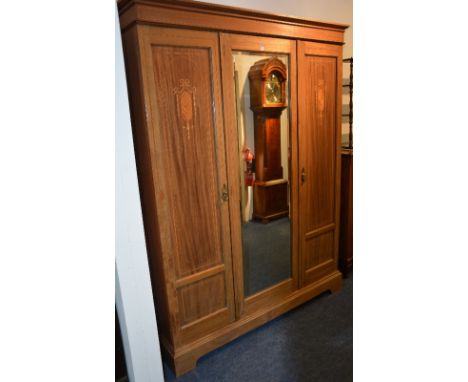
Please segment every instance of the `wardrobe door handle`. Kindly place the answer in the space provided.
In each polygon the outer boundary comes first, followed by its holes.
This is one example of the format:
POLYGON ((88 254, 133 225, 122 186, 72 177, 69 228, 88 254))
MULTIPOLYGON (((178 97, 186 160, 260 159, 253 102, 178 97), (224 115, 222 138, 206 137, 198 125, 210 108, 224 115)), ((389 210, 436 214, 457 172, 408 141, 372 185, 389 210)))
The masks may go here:
POLYGON ((306 175, 305 168, 302 168, 301 175, 301 180, 303 184, 306 180, 306 175))
POLYGON ((228 185, 224 184, 222 190, 221 196, 223 201, 227 201, 229 200, 229 196, 227 186, 228 185))

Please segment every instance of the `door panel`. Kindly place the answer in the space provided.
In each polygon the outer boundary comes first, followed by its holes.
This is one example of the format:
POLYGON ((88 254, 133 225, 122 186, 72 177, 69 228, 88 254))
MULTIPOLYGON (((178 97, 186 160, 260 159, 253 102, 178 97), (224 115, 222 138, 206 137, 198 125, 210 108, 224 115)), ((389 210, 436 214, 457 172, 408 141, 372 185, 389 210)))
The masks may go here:
POLYGON ((171 271, 166 282, 173 287, 171 306, 181 342, 186 343, 234 320, 234 305, 228 201, 223 200, 222 191, 227 188, 221 96, 218 45, 217 34, 213 33, 161 28, 143 28, 141 47, 148 87, 146 91, 151 106, 148 117, 154 146, 153 154, 155 177, 155 189, 159 219, 161 223, 163 256, 170 265, 171 271))
POLYGON ((218 310, 223 309, 226 305, 226 299, 225 280, 224 275, 220 273, 185 286, 178 289, 178 296, 180 307, 182 325, 186 325, 191 323, 218 310), (212 292, 208 296, 206 292, 208 290, 212 292))
POLYGON ((329 231, 325 233, 311 238, 306 239, 305 262, 305 269, 309 270, 314 268, 329 260, 333 260, 333 231, 329 231))
POLYGON ((157 105, 166 112, 160 114, 163 162, 162 167, 170 174, 167 189, 171 207, 170 219, 174 235, 176 271, 178 278, 186 276, 220 264, 222 260, 220 212, 218 207, 220 186, 217 181, 216 147, 212 106, 213 100, 211 89, 210 50, 203 47, 191 48, 187 47, 161 46, 152 46, 157 105))
POLYGON ((303 191, 312 197, 305 200, 306 208, 314 213, 305 216, 304 224, 307 232, 311 231, 333 222, 334 218, 335 148, 335 131, 334 127, 335 117, 336 77, 336 58, 308 56, 306 60, 306 72, 301 74, 308 78, 304 85, 308 105, 305 116, 299 116, 310 122, 310 128, 305 129, 303 138, 311 149, 304 151, 304 166, 307 170, 307 182, 304 182, 303 191))
POLYGON ((299 41, 298 45, 299 123, 299 169, 301 176, 299 190, 301 271, 302 285, 314 282, 336 269, 338 244, 339 180, 340 163, 339 158, 341 135, 341 113, 336 106, 341 104, 341 58, 340 47, 330 45, 299 41))

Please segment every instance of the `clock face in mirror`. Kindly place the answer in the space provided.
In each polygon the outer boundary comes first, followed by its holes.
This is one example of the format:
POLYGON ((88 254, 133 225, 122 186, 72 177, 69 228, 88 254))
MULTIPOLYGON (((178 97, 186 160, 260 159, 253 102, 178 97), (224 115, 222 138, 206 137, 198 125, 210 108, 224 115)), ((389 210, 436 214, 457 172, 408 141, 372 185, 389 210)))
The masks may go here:
POLYGON ((281 83, 279 76, 274 72, 272 72, 268 77, 265 86, 266 99, 267 103, 281 103, 283 102, 282 98, 281 83))

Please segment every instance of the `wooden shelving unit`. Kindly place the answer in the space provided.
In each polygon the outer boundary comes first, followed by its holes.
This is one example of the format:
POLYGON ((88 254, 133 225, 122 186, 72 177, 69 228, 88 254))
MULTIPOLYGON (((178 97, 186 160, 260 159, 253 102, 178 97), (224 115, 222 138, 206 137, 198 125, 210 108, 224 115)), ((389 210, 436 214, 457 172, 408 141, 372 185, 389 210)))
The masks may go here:
POLYGON ((353 259, 353 129, 353 57, 343 59, 343 63, 350 64, 350 70, 349 83, 343 85, 343 88, 349 88, 350 95, 349 106, 349 113, 343 115, 349 117, 349 140, 348 145, 343 145, 341 155, 341 193, 340 216, 340 233, 339 256, 339 268, 345 277, 352 269, 353 259))
POLYGON ((352 149, 353 147, 353 91, 353 57, 349 57, 351 58, 347 58, 343 59, 343 63, 346 63, 350 65, 350 71, 349 84, 345 84, 344 83, 343 88, 349 88, 350 94, 349 108, 349 112, 348 114, 344 114, 341 116, 348 116, 349 118, 349 141, 347 146, 342 146, 347 148, 348 149, 352 149))

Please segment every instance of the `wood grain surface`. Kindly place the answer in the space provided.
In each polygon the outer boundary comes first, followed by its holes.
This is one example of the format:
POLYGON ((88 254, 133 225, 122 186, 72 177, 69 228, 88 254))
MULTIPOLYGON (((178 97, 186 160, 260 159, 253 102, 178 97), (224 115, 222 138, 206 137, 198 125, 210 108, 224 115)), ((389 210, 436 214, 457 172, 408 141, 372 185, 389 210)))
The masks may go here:
POLYGON ((258 35, 307 39, 318 41, 326 41, 339 44, 343 44, 344 32, 349 25, 322 21, 318 21, 297 17, 288 16, 253 10, 187 0, 120 0, 118 4, 121 27, 125 29, 137 23, 142 24, 164 25, 218 31, 247 33, 258 35))
POLYGON ((300 41, 298 49, 299 65, 299 166, 303 175, 301 182, 299 196, 301 248, 300 252, 301 262, 302 285, 312 282, 337 268, 339 207, 340 167, 341 114, 337 110, 338 101, 341 97, 341 50, 337 46, 300 41))
MULTIPOLYGON (((345 25, 310 20, 185 0, 123 0, 118 3, 121 24, 136 158, 150 271, 163 355, 179 376, 194 367, 199 357, 327 290, 335 291, 341 286, 341 273, 337 271, 339 223, 340 162, 339 158, 341 113, 337 106, 341 104, 341 50, 345 25), (291 278, 246 298, 244 293, 239 180, 239 159, 232 55, 234 51, 269 54, 285 54, 289 56, 288 74, 289 158, 289 179, 291 211, 291 278), (304 182, 300 177, 304 167, 304 182)), ((266 162, 276 164, 274 149, 266 162)))
POLYGON ((230 236, 229 203, 222 199, 222 188, 228 185, 225 162, 224 135, 220 83, 215 79, 220 77, 218 47, 218 37, 214 33, 150 27, 144 26, 141 30, 141 52, 144 81, 148 91, 146 100, 148 127, 151 133, 152 168, 154 172, 156 208, 161 232, 161 253, 152 255, 168 258, 167 281, 171 298, 169 307, 174 335, 173 346, 189 342, 233 320, 235 316, 230 236))

